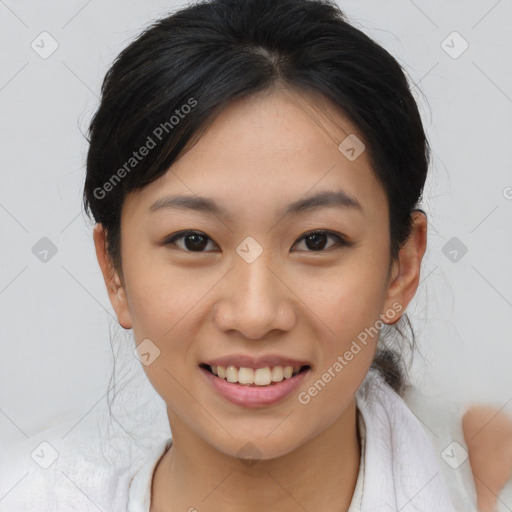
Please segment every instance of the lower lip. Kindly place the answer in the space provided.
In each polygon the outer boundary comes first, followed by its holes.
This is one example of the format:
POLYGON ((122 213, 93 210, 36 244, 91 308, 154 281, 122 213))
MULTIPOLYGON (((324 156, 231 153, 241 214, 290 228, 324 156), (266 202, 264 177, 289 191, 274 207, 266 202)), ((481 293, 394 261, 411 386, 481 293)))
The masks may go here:
POLYGON ((218 377, 204 368, 200 367, 201 371, 218 392, 231 402, 237 405, 249 407, 267 406, 278 402, 288 396, 301 384, 311 368, 301 372, 290 378, 281 381, 272 385, 264 386, 251 386, 234 383, 230 383, 225 380, 218 377))

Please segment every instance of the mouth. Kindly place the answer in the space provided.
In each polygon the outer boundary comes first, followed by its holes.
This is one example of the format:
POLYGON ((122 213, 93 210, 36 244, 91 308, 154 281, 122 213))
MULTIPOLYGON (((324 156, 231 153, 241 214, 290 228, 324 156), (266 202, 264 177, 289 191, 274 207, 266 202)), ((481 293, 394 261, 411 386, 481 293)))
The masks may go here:
POLYGON ((311 365, 293 366, 283 366, 277 365, 260 368, 240 367, 231 365, 227 366, 215 365, 210 365, 202 362, 199 366, 213 375, 220 379, 230 383, 250 387, 269 387, 277 385, 281 381, 290 379, 311 369, 311 365))

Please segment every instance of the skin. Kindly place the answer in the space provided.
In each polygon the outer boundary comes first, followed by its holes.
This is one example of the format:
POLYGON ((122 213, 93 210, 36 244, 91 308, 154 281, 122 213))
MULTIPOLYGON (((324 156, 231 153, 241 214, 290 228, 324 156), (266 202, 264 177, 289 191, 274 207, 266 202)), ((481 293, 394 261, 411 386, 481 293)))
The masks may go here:
POLYGON ((160 460, 153 478, 151 511, 248 511, 288 512, 302 510, 347 511, 353 494, 359 468, 360 450, 356 419, 355 393, 365 378, 377 348, 375 335, 358 353, 306 406, 297 401, 298 392, 306 390, 351 346, 357 335, 383 318, 386 323, 396 322, 416 292, 426 243, 427 218, 415 212, 412 234, 395 261, 391 261, 387 195, 373 172, 366 150, 352 162, 339 151, 338 144, 353 132, 363 141, 362 135, 341 113, 333 118, 333 106, 320 97, 304 97, 283 88, 236 102, 226 108, 197 143, 158 180, 126 197, 121 216, 122 273, 112 265, 105 246, 105 232, 99 223, 93 232, 96 251, 112 305, 122 327, 132 329, 137 344, 149 337, 161 354, 143 370, 166 404, 174 445, 160 460), (283 354, 309 361, 312 369, 300 389, 275 405, 258 408, 237 407, 216 393, 197 366, 206 359, 231 354, 283 354), (285 218, 279 213, 287 204, 321 190, 341 189, 358 199, 363 209, 326 207, 285 218), (148 212, 153 201, 172 194, 193 194, 212 198, 233 215, 232 221, 207 213, 172 209, 148 212), (302 237, 311 231, 324 229, 337 233, 352 242, 351 246, 339 245, 337 239, 328 237, 318 251, 302 237), (197 251, 186 237, 166 247, 162 242, 180 230, 196 230, 207 236, 204 248, 197 251), (253 237, 264 251, 253 263, 247 263, 235 250, 247 236, 253 237), (236 454, 250 441, 261 454, 252 466, 236 454))
POLYGON ((468 409, 462 419, 464 436, 468 447, 469 457, 476 488, 478 509, 482 512, 493 512, 497 503, 499 493, 512 475, 512 418, 504 413, 501 409, 486 405, 477 405, 468 409))

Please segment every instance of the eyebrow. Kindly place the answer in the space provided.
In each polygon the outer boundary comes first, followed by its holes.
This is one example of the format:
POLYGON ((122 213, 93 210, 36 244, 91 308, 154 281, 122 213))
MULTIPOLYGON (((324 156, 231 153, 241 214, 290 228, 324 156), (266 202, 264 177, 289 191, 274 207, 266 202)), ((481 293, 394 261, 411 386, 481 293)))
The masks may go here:
MULTIPOLYGON (((279 216, 283 216, 296 215, 324 207, 334 207, 353 210, 363 212, 364 210, 360 202, 353 196, 342 190, 335 191, 322 191, 310 196, 291 203, 278 213, 279 216)), ((233 216, 224 208, 211 199, 204 197, 189 195, 175 195, 161 198, 154 202, 149 209, 150 213, 164 209, 171 209, 192 210, 216 215, 232 221, 233 216)))

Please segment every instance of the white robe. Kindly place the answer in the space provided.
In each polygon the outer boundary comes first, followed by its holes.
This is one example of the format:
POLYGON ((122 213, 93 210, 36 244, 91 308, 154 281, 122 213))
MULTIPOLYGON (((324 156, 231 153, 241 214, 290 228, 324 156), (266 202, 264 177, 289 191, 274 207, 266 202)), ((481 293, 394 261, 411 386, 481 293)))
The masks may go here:
MULTIPOLYGON (((154 467, 171 440, 161 399, 158 405, 159 422, 154 420, 147 405, 143 413, 148 420, 138 429, 127 423, 107 440, 102 429, 109 419, 108 410, 99 408, 83 418, 75 418, 61 423, 13 446, 0 448, 0 512, 65 512, 70 511, 149 512, 150 486, 154 467), (125 430, 136 434, 132 438, 124 434, 125 430), (40 466, 51 462, 46 469, 40 466)), ((362 438, 361 460, 357 482, 349 512, 384 512, 389 511, 414 512, 476 512, 476 492, 462 429, 462 406, 453 402, 431 400, 413 385, 406 388, 403 398, 397 395, 376 372, 370 371, 356 395, 359 428, 362 438)), ((510 512, 512 508, 512 475, 498 497, 496 512, 510 512)))

